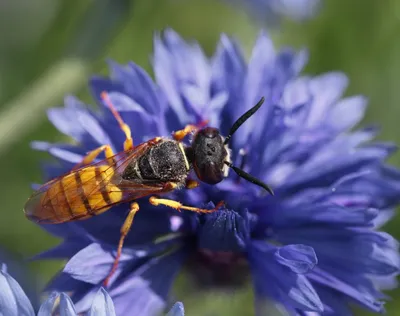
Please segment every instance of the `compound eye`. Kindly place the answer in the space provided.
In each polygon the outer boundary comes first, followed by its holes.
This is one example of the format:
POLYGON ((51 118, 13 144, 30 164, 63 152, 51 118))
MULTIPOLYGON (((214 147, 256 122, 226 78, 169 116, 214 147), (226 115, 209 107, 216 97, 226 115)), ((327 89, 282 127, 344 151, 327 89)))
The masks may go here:
POLYGON ((199 179, 203 182, 210 184, 216 184, 222 181, 224 177, 222 176, 224 175, 222 171, 218 166, 218 165, 212 162, 211 163, 204 165, 200 168, 198 167, 196 163, 194 163, 193 167, 196 174, 199 179))

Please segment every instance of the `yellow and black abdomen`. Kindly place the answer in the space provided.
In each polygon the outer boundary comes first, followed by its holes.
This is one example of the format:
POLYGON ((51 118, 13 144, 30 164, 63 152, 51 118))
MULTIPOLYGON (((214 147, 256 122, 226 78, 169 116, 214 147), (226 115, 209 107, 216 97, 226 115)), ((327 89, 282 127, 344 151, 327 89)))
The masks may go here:
POLYGON ((27 217, 37 222, 46 223, 61 223, 74 220, 85 219, 99 214, 109 209, 110 204, 119 202, 122 198, 122 192, 111 180, 114 174, 113 168, 109 166, 91 166, 70 173, 51 182, 36 194, 28 201, 24 211, 27 217))

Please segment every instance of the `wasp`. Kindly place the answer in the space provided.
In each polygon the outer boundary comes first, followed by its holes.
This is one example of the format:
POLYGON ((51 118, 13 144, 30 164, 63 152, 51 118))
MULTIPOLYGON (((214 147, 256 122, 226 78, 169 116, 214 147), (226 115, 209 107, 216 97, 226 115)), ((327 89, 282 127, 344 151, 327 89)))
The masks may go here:
POLYGON ((162 205, 179 210, 185 210, 201 213, 209 213, 218 209, 223 202, 218 203, 214 209, 204 209, 183 205, 177 201, 161 198, 157 196, 184 187, 191 189, 197 187, 200 183, 188 178, 191 168, 200 181, 209 184, 217 184, 228 176, 228 170, 232 169, 239 176, 263 188, 273 195, 269 186, 232 164, 228 142, 239 127, 259 109, 264 101, 264 97, 253 107, 244 114, 233 124, 228 135, 224 138, 218 129, 206 126, 206 124, 188 125, 183 129, 173 133, 171 138, 157 137, 138 145, 134 146, 130 128, 123 120, 111 101, 107 92, 103 91, 100 98, 110 110, 118 123, 120 128, 125 135, 124 148, 122 152, 114 154, 110 145, 104 145, 87 153, 83 160, 68 173, 51 180, 40 187, 29 199, 24 208, 24 212, 27 218, 37 223, 44 224, 55 224, 87 219, 100 214, 121 203, 131 202, 130 210, 121 228, 121 234, 114 263, 110 272, 104 282, 106 286, 117 268, 123 246, 124 240, 130 229, 135 215, 139 210, 139 205, 136 200, 143 197, 150 196, 149 201, 153 206, 162 205), (193 135, 190 145, 185 145, 182 140, 189 134, 193 135), (106 159, 93 163, 96 159, 102 152, 106 159))

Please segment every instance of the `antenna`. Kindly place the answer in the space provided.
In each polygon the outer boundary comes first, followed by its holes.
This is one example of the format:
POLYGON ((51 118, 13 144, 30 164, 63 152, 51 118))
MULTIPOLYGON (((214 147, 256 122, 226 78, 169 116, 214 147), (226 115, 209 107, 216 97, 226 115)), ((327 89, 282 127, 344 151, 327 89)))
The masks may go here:
POLYGON ((226 145, 229 141, 232 136, 242 124, 254 114, 261 106, 264 103, 265 99, 266 98, 262 97, 259 102, 245 113, 238 119, 236 121, 232 126, 227 137, 226 137, 224 141, 224 145, 226 145))
POLYGON ((263 188, 272 195, 274 195, 274 193, 272 189, 269 186, 258 179, 247 173, 243 170, 237 167, 236 167, 231 163, 227 161, 224 161, 225 164, 232 169, 233 169, 236 174, 242 178, 250 182, 263 188))

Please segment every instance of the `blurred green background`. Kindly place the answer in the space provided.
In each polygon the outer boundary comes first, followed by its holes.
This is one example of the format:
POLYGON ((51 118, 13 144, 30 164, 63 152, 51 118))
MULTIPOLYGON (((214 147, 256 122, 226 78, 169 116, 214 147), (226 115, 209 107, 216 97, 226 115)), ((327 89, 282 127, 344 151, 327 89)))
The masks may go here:
MULTIPOLYGON (((57 241, 24 218, 22 211, 23 205, 30 194, 30 182, 40 182, 39 162, 48 156, 31 150, 28 144, 33 140, 59 141, 63 137, 46 121, 45 108, 62 104, 63 96, 68 93, 75 94, 90 103, 85 81, 91 73, 107 73, 105 58, 111 58, 121 63, 132 60, 150 71, 149 58, 152 48, 152 33, 168 26, 173 28, 185 37, 197 39, 209 55, 213 52, 220 33, 225 32, 240 39, 248 53, 260 28, 266 25, 255 21, 244 12, 213 0, 125 0, 83 0, 79 1, 57 0, 3 0, 0 5, 0 170, 3 182, 0 197, 3 205, 0 211, 0 245, 18 257, 26 258, 54 245, 57 241)), ((306 73, 317 74, 332 70, 340 70, 346 72, 350 78, 350 86, 346 94, 363 94, 369 97, 370 103, 365 122, 378 122, 382 127, 381 139, 392 140, 400 143, 400 87, 400 0, 326 0, 319 15, 309 21, 301 23, 284 20, 279 29, 270 30, 277 46, 290 45, 297 48, 306 47, 310 50, 310 61, 306 69, 306 73)), ((187 315, 252 315, 252 292, 245 289, 232 295, 197 294, 184 299, 187 315)), ((39 279, 38 289, 61 267, 58 262, 35 262, 30 266, 39 279)), ((400 291, 390 292, 394 300, 387 304, 388 315, 400 315, 400 291)), ((385 228, 399 239, 400 235, 400 216, 385 228)), ((391 163, 400 166, 400 153, 391 158, 391 163)))

